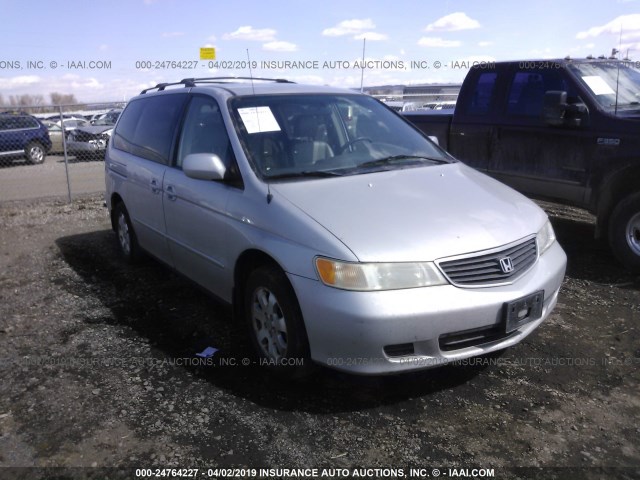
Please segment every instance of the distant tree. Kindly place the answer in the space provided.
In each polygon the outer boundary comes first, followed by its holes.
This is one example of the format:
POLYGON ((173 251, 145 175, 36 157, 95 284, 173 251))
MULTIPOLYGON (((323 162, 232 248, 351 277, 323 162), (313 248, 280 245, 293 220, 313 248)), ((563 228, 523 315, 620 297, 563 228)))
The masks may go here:
POLYGON ((74 94, 63 94, 56 92, 50 93, 51 103, 54 105, 67 105, 80 103, 76 99, 74 94))
POLYGON ((42 105, 44 102, 44 97, 41 95, 35 95, 24 94, 17 96, 13 96, 13 95, 9 97, 9 105, 13 107, 21 107, 42 105))

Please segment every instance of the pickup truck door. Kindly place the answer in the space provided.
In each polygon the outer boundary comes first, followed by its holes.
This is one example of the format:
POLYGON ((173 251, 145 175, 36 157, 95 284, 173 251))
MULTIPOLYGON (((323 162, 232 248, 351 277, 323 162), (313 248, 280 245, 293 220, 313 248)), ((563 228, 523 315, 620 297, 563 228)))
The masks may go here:
POLYGON ((535 70, 515 70, 511 73, 508 94, 504 99, 502 114, 498 116, 494 128, 488 168, 488 173, 524 193, 538 197, 559 199, 573 204, 582 205, 585 196, 588 174, 588 161, 596 144, 593 134, 585 124, 571 126, 567 125, 557 126, 548 125, 542 116, 545 91, 567 91, 569 103, 582 103, 570 81, 560 69, 546 68, 535 70))
POLYGON ((456 157, 472 167, 486 171, 489 167, 489 163, 491 156, 492 137, 495 128, 493 114, 495 110, 496 98, 498 75, 495 71, 487 72, 473 72, 474 77, 468 79, 473 85, 473 92, 457 104, 453 121, 450 128, 450 135, 447 149, 456 157))

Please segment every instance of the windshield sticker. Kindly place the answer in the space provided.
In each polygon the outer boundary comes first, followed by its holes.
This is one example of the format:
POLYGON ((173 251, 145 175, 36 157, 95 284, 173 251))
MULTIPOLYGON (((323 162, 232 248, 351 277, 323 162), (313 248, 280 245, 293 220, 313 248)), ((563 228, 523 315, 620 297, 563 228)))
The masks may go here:
POLYGON ((239 108, 238 111, 245 126, 249 134, 264 132, 280 131, 281 129, 278 123, 269 107, 264 106, 262 107, 257 107, 239 108))
POLYGON ((595 95, 615 95, 615 91, 608 85, 602 77, 596 75, 594 76, 583 76, 582 78, 595 95))

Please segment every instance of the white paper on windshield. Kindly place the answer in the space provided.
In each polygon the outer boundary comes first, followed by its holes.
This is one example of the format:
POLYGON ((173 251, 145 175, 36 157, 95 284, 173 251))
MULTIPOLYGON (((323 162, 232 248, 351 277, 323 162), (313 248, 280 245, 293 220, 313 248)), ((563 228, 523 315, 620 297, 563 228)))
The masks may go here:
POLYGON ((595 95, 603 95, 614 94, 615 96, 615 91, 604 81, 602 77, 595 75, 597 76, 583 76, 582 78, 595 95))
POLYGON ((268 105, 262 107, 255 107, 239 108, 238 111, 248 133, 250 134, 264 132, 281 131, 279 125, 268 105))

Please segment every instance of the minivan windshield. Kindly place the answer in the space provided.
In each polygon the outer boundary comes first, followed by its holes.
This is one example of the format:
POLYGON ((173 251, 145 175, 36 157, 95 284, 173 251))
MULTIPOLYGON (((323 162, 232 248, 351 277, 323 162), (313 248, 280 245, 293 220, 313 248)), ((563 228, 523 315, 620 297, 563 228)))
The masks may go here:
POLYGON ((632 66, 630 62, 612 60, 612 61, 581 63, 573 63, 569 65, 569 69, 580 81, 602 107, 609 111, 617 111, 622 112, 630 110, 640 110, 640 71, 632 66))
POLYGON ((362 95, 304 94, 238 96, 231 100, 230 107, 243 147, 255 171, 265 180, 306 177, 320 178, 447 163, 453 161, 447 154, 374 98, 362 95))

